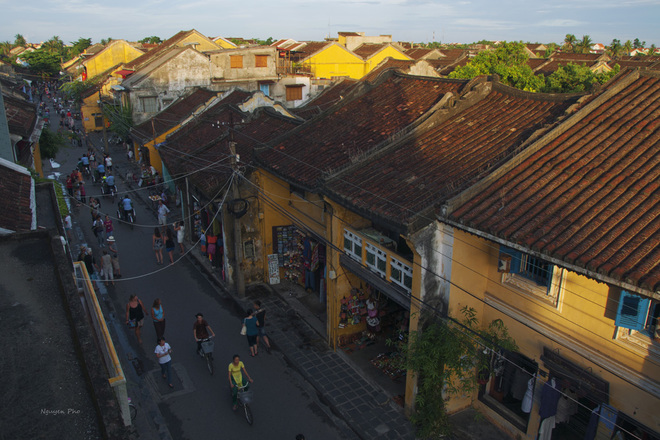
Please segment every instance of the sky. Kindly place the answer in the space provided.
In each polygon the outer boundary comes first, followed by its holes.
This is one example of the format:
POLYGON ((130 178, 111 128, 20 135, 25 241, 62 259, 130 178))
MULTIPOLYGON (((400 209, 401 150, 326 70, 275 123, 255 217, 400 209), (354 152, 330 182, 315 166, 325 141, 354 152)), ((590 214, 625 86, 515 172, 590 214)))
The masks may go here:
POLYGON ((453 1, 421 0, 252 0, 232 1, 114 0, 101 2, 97 0, 0 0, 0 41, 13 41, 19 32, 30 42, 39 43, 57 35, 67 44, 81 37, 91 38, 94 43, 106 38, 134 41, 150 36, 157 36, 164 40, 181 30, 195 29, 209 37, 290 38, 301 41, 313 40, 320 41, 344 31, 363 32, 367 35, 392 35, 393 41, 468 43, 483 40, 498 40, 549 43, 561 43, 567 33, 574 34, 578 39, 588 34, 593 42, 608 44, 615 38, 623 42, 636 39, 660 47, 660 0, 463 0, 453 1))

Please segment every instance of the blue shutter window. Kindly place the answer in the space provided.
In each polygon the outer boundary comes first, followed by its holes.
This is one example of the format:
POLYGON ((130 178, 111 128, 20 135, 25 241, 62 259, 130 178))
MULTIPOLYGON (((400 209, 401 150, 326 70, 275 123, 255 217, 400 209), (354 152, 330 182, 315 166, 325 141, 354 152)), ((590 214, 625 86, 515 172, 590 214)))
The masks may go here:
POLYGON ((500 244, 500 255, 504 254, 511 257, 510 268, 509 272, 515 274, 520 272, 521 265, 522 253, 521 252, 506 246, 500 244))
POLYGON ((263 95, 269 96, 270 94, 270 84, 260 84, 259 86, 261 91, 265 94, 263 95))
POLYGON ((650 303, 649 299, 622 290, 620 295, 618 309, 615 322, 615 325, 621 327, 639 331, 644 329, 645 327, 647 315, 650 303))

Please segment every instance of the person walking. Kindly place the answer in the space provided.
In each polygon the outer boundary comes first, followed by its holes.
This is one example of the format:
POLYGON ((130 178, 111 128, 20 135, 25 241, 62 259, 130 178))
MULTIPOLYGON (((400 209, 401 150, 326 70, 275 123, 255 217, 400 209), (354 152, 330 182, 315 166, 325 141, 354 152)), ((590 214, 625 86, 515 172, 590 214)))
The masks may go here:
POLYGON ((170 211, 168 207, 164 204, 162 200, 159 200, 158 205, 158 222, 164 229, 167 225, 167 215, 170 211))
POLYGON ((114 229, 113 227, 113 223, 109 216, 110 215, 106 215, 103 223, 104 225, 106 237, 109 239, 110 236, 113 236, 114 229))
POLYGON ((183 220, 174 223, 174 230, 176 231, 177 235, 177 241, 180 247, 181 254, 184 254, 185 252, 183 243, 185 234, 185 229, 184 222, 183 220))
MULTIPOLYGON (((170 264, 174 264, 173 253, 175 246, 173 234, 171 230, 172 229, 167 228, 166 230, 166 234, 165 247, 170 259, 170 264)), ((161 258, 162 260, 162 255, 161 258)))
POLYGON ((108 250, 112 258, 113 274, 115 278, 120 278, 122 277, 119 264, 118 257, 118 250, 116 242, 114 236, 112 235, 107 238, 108 250))
POLYGON ((256 341, 257 348, 261 337, 266 346, 268 354, 270 352, 271 348, 269 340, 266 332, 265 325, 265 320, 266 310, 262 306, 260 300, 254 300, 253 306, 255 309, 255 314, 257 321, 258 333, 256 341))
POLYGON ((70 213, 67 213, 65 217, 64 218, 64 228, 66 232, 68 239, 71 240, 73 239, 72 230, 73 225, 72 224, 72 219, 70 213))
POLYGON ((99 247, 105 247, 105 227, 100 215, 97 214, 92 227, 95 235, 97 239, 99 247))
POLYGON ((159 227, 154 227, 154 233, 152 236, 152 244, 154 251, 156 255, 157 264, 163 265, 163 255, 162 251, 163 245, 163 241, 159 227))
POLYGON ((164 312, 160 298, 156 298, 152 305, 151 311, 151 315, 156 333, 157 341, 164 336, 165 326, 166 324, 164 312))
MULTIPOLYGON (((230 387, 232 391, 232 396, 233 410, 237 410, 238 396, 238 388, 246 386, 247 382, 242 373, 244 373, 250 383, 254 383, 246 370, 244 364, 240 359, 239 355, 235 354, 232 359, 232 361, 228 367, 228 376, 230 387)), ((249 386, 244 389, 247 390, 249 386)))
POLYGON ((247 309, 247 316, 244 318, 243 323, 246 327, 246 335, 251 355, 253 357, 257 355, 257 336, 258 334, 257 319, 254 315, 252 309, 247 309))
POLYGON ((126 324, 130 327, 134 328, 137 339, 139 344, 143 343, 142 342, 141 335, 141 328, 143 327, 145 314, 145 309, 142 301, 138 298, 136 294, 131 294, 129 298, 129 302, 126 306, 126 324))
POLYGON ((103 276, 105 280, 105 285, 108 286, 110 280, 114 287, 114 277, 112 263, 112 257, 108 253, 108 251, 104 249, 101 259, 103 276))
POLYGON ((161 368, 161 372, 163 377, 167 381, 169 388, 174 388, 172 381, 171 368, 171 356, 172 350, 170 345, 166 341, 165 343, 165 338, 161 336, 158 340, 158 344, 155 349, 155 353, 161 368))

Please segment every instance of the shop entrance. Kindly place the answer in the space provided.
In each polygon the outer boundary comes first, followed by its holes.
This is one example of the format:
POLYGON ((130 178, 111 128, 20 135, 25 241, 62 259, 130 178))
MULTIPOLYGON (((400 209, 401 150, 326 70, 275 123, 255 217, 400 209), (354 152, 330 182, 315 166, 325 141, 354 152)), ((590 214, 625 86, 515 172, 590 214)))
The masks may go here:
POLYGON ((381 385, 403 407, 406 381, 406 370, 401 370, 396 366, 400 358, 399 346, 407 341, 409 322, 409 311, 391 299, 383 292, 363 281, 359 281, 351 291, 341 299, 339 323, 340 334, 337 345, 375 381, 381 385))

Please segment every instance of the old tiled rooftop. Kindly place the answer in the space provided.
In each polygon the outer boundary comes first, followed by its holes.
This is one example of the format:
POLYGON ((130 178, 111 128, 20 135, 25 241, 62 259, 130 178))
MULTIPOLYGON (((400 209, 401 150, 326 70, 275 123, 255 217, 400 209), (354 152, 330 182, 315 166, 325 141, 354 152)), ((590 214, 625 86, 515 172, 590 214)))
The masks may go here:
POLYGON ((287 180, 293 181, 308 188, 315 188, 317 179, 325 172, 342 168, 422 117, 449 92, 456 93, 466 81, 455 80, 409 77, 393 72, 388 76, 384 76, 379 85, 365 87, 365 92, 328 113, 315 118, 293 130, 284 138, 271 144, 273 148, 266 148, 258 153, 258 160, 265 167, 273 170, 287 180))
POLYGON ((397 69, 404 73, 416 62, 412 60, 400 60, 391 58, 387 58, 370 72, 366 75, 361 78, 362 81, 366 81, 373 82, 383 72, 390 69, 397 69))
POLYGON ((155 116, 132 129, 131 133, 142 141, 148 141, 174 128, 191 115, 193 111, 216 95, 216 93, 202 88, 198 88, 188 96, 179 99, 155 116))
POLYGON ((458 205, 450 216, 451 220, 513 243, 519 244, 549 257, 602 276, 653 291, 660 290, 660 73, 640 71, 630 73, 613 87, 609 87, 567 121, 576 123, 554 137, 549 136, 527 150, 529 154, 500 173, 496 173, 464 196, 468 201, 458 205))
POLYGON ((28 139, 32 133, 35 127, 37 119, 36 105, 25 100, 16 98, 5 93, 3 97, 7 122, 10 134, 18 135, 25 139, 28 139))
MULTIPOLYGON (((476 181, 492 168, 501 163, 535 131, 556 121, 574 101, 575 97, 525 93, 497 83, 483 82, 470 95, 478 94, 442 109, 429 122, 434 121, 431 128, 421 127, 399 142, 393 144, 385 150, 349 168, 325 184, 331 197, 369 217, 375 216, 404 228, 411 218, 428 208, 440 203, 476 181)), ((434 219, 433 213, 428 211, 426 225, 434 219)))
POLYGON ((295 115, 305 119, 309 119, 326 110, 343 99, 357 87, 359 81, 349 78, 343 78, 335 82, 309 101, 303 106, 291 110, 295 115))
POLYGON ((0 158, 0 198, 3 202, 3 209, 0 209, 0 228, 18 232, 31 230, 32 222, 31 193, 32 195, 32 178, 26 170, 19 171, 22 167, 0 158))
POLYGON ((365 60, 370 58, 385 48, 390 44, 387 43, 364 43, 351 51, 365 60))

